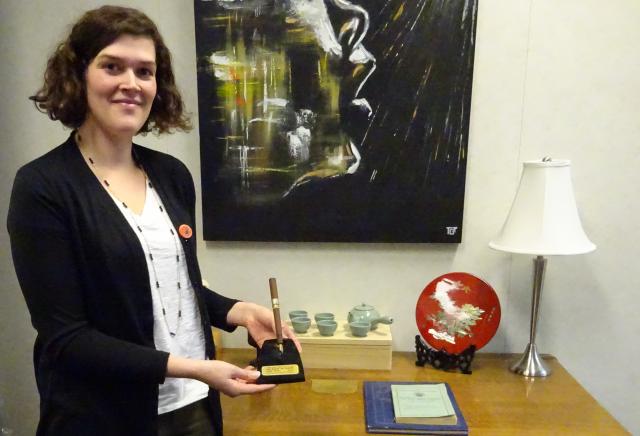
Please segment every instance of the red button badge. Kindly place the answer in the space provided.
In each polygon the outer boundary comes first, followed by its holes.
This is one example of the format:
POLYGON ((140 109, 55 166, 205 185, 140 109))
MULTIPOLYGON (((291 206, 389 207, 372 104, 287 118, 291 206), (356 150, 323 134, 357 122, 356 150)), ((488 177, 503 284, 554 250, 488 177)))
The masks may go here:
POLYGON ((186 224, 181 224, 178 229, 180 236, 181 236, 186 239, 190 238, 192 236, 193 232, 190 226, 186 224))

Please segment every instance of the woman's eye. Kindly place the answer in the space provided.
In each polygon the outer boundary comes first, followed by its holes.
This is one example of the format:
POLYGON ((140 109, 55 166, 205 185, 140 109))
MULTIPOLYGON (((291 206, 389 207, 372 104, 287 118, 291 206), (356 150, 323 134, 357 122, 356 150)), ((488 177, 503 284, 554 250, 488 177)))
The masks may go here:
POLYGON ((143 69, 140 69, 138 74, 142 77, 149 78, 147 77, 151 77, 155 74, 154 73, 151 69, 145 68, 141 68, 143 69))
POLYGON ((103 65, 105 69, 110 72, 118 72, 120 69, 119 65, 115 63, 107 63, 103 65))

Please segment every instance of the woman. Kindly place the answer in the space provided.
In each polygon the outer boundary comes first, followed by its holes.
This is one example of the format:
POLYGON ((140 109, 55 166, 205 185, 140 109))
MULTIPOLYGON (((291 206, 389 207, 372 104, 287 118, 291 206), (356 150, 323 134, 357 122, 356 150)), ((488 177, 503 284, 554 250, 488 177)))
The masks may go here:
MULTIPOLYGON (((187 168, 173 157, 132 144, 132 136, 150 131, 165 133, 175 129, 190 129, 174 80, 169 53, 154 23, 144 13, 128 8, 106 6, 84 14, 48 61, 43 86, 32 98, 40 110, 74 130, 66 142, 17 171, 7 220, 16 272, 37 333, 34 354, 36 380, 41 399, 41 414, 37 435, 90 435, 223 434, 218 391, 231 396, 261 392, 275 387, 252 383, 260 374, 251 368, 242 369, 216 359, 210 325, 230 331, 243 325, 258 344, 274 336, 272 311, 257 305, 230 299, 203 287, 196 256, 194 185, 187 168)), ((284 333, 301 347, 290 329, 284 325, 284 333)))

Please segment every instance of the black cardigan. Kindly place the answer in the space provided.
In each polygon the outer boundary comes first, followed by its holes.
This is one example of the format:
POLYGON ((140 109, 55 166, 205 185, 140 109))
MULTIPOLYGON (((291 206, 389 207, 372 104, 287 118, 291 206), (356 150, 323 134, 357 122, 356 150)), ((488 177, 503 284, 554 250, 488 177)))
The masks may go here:
MULTIPOLYGON (((34 361, 36 380, 41 399, 38 435, 157 435, 158 386, 165 378, 168 353, 156 350, 154 346, 152 300, 145 255, 137 237, 116 205, 85 163, 72 134, 66 142, 21 168, 15 178, 8 215, 8 226, 15 269, 37 336, 34 347, 34 361)), ((183 164, 169 155, 134 145, 135 152, 163 203, 176 230, 183 223, 195 230, 190 238, 180 237, 186 257, 189 275, 195 291, 205 336, 207 357, 213 359, 215 352, 210 328, 211 324, 231 332, 234 328, 226 323, 227 313, 237 300, 229 299, 203 287, 196 256, 195 223, 195 192, 191 175, 183 164)), ((219 435, 222 427, 218 393, 209 391, 219 435)))

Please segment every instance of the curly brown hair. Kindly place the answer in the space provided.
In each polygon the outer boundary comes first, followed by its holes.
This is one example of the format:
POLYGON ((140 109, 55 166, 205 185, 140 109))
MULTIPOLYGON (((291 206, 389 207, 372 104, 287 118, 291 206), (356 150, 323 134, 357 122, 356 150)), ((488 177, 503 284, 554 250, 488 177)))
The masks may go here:
POLYGON ((123 35, 142 36, 151 38, 155 45, 157 69, 156 73, 157 93, 152 105, 150 115, 138 133, 146 133, 152 131, 156 133, 165 133, 176 129, 187 131, 192 127, 185 112, 182 98, 175 83, 171 61, 171 55, 153 21, 142 12, 132 8, 113 6, 104 6, 85 13, 74 25, 67 39, 60 43, 48 61, 44 76, 44 84, 33 96, 29 97, 40 111, 47 114, 53 120, 58 120, 65 126, 76 129, 85 121, 88 112, 85 76, 86 68, 100 51, 123 35))

